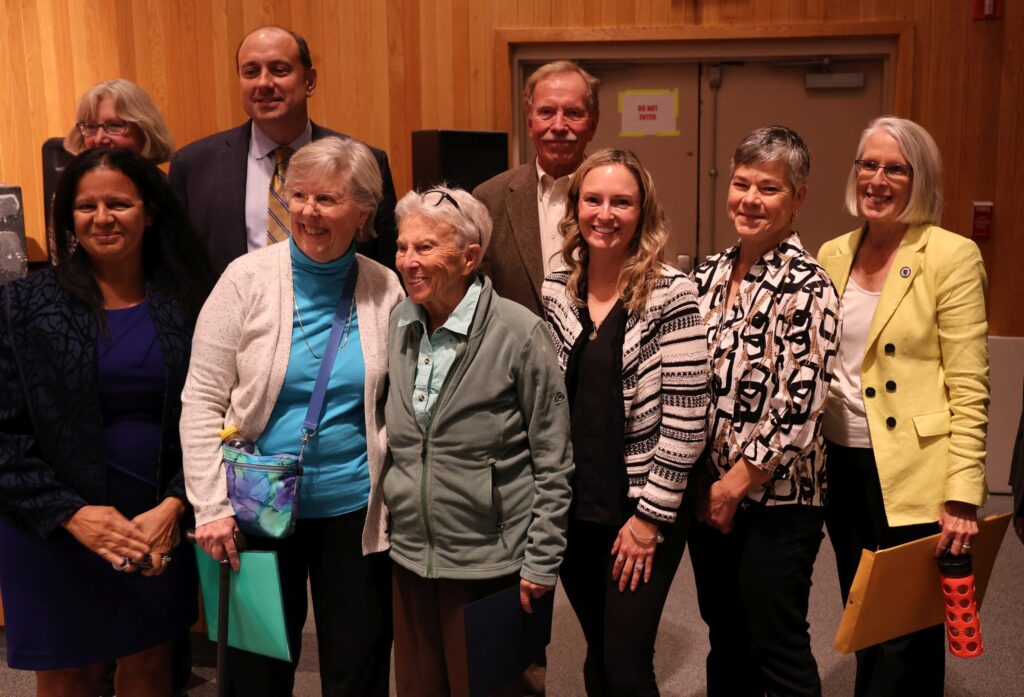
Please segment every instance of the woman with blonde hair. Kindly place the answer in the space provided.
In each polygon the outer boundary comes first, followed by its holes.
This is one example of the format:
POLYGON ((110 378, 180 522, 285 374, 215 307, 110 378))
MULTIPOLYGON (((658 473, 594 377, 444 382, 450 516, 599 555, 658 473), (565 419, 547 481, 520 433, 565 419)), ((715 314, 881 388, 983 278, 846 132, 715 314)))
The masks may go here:
POLYGON ((650 175, 632 152, 605 148, 587 158, 571 180, 561 229, 565 239, 562 256, 565 267, 547 276, 542 289, 545 316, 566 378, 576 470, 566 550, 560 576, 588 643, 583 675, 588 695, 658 695, 653 665, 654 645, 665 600, 686 544, 686 516, 679 513, 690 469, 703 448, 708 375, 707 346, 693 282, 682 272, 662 263, 669 230, 650 175))
MULTIPOLYGON (((983 260, 976 243, 938 226, 942 207, 941 168, 938 148, 929 133, 913 121, 885 115, 871 122, 862 134, 849 175, 846 199, 848 211, 865 219, 862 227, 824 244, 818 258, 834 282, 843 302, 844 320, 835 374, 823 419, 829 488, 826 522, 835 553, 844 604, 851 587, 863 549, 883 549, 941 532, 935 554, 967 554, 978 531, 977 510, 988 498, 985 469, 989 387, 985 293, 987 282, 983 260)), ((942 624, 858 651, 855 695, 943 695, 945 641, 942 624)))
POLYGON ((174 143, 168 127, 162 115, 148 94, 133 82, 123 79, 116 79, 98 83, 87 90, 80 98, 76 112, 75 125, 64 138, 64 149, 73 154, 94 147, 126 148, 133 151, 155 164, 167 162, 174 149, 174 143))

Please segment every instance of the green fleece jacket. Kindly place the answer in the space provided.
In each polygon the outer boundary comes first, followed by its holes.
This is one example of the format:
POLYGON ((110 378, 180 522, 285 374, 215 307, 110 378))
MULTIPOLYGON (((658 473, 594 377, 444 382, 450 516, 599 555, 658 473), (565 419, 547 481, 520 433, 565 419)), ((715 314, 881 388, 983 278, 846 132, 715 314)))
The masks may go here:
POLYGON ((458 345, 457 355, 439 395, 432 423, 425 434, 417 424, 412 404, 413 385, 422 327, 418 322, 398 328, 401 304, 392 312, 388 342, 390 388, 385 413, 391 462, 386 469, 381 489, 390 512, 391 557, 397 564, 425 578, 488 579, 520 571, 521 577, 537 584, 554 585, 563 554, 573 468, 567 399, 563 379, 550 338, 541 320, 523 307, 496 295, 489 279, 485 280, 468 338, 458 345))

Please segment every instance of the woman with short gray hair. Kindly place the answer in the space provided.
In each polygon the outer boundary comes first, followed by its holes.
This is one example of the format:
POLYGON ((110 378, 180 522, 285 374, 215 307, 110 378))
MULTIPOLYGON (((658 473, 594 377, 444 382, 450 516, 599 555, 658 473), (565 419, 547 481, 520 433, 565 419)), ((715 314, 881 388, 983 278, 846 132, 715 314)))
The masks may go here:
MULTIPOLYGON (((844 311, 841 343, 824 419, 829 489, 826 521, 836 558, 842 596, 845 605, 863 549, 883 549, 941 532, 935 554, 967 555, 978 530, 977 510, 988 497, 985 469, 989 390, 985 293, 987 282, 983 259, 975 242, 939 227, 942 201, 940 159, 937 146, 924 127, 905 119, 885 115, 871 122, 863 133, 849 175, 846 199, 849 212, 865 219, 861 228, 825 243, 818 255, 841 295, 844 311)), ((943 695, 945 642, 942 624, 858 651, 855 695, 937 697, 943 695)))
POLYGON ((249 548, 277 551, 292 663, 230 649, 229 672, 236 695, 291 695, 307 609, 307 577, 311 583, 323 695, 388 695, 391 630, 386 514, 378 484, 387 452, 383 414, 386 383, 386 337, 389 314, 405 295, 393 272, 355 252, 355 241, 372 233, 370 225, 382 194, 381 176, 369 148, 353 140, 329 137, 302 147, 291 159, 283 193, 290 212, 291 238, 238 258, 227 268, 200 314, 184 393, 181 424, 187 493, 195 508, 197 542, 213 559, 229 559, 237 570, 239 562, 234 537, 238 527, 221 456, 221 431, 232 428, 266 454, 299 452, 299 442, 314 386, 331 345, 337 355, 330 365, 323 407, 312 438, 302 446, 302 479, 296 503, 298 520, 290 537, 248 536, 249 548), (330 340, 336 326, 341 339, 330 340))
MULTIPOLYGON (((389 510, 393 577, 396 688, 398 695, 468 696, 469 692, 464 605, 508 587, 517 587, 522 610, 532 612, 533 602, 554 589, 564 549, 572 463, 567 405, 561 373, 544 323, 527 309, 495 294, 490 280, 475 271, 490 239, 491 222, 485 206, 463 190, 440 186, 425 192, 409 192, 395 207, 399 230, 396 263, 409 296, 392 314, 388 342, 389 392, 386 411, 391 462, 381 483, 389 510)), ((510 683, 493 694, 522 696, 521 684, 510 683)))
POLYGON ((804 249, 792 223, 806 196, 810 157, 801 136, 786 127, 770 126, 749 132, 734 153, 726 207, 739 239, 736 245, 704 261, 695 271, 701 313, 706 324, 712 373, 704 466, 694 470, 712 483, 687 488, 694 516, 689 540, 701 614, 708 626, 711 648, 706 662, 709 696, 821 697, 820 679, 811 649, 806 618, 813 566, 823 535, 823 446, 819 423, 831 376, 840 321, 838 298, 826 273, 804 249))

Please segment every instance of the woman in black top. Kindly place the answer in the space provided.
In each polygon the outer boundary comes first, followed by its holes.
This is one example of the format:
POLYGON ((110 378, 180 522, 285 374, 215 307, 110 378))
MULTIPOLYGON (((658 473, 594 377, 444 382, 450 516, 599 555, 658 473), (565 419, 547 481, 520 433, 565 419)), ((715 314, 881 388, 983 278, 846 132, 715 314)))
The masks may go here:
POLYGON ((588 695, 659 695, 653 668, 654 644, 665 600, 686 543, 684 516, 677 516, 691 465, 702 450, 707 391, 707 352, 693 284, 682 272, 661 263, 669 229, 649 174, 631 152, 611 149, 597 152, 584 162, 570 183, 565 217, 561 224, 565 268, 548 275, 543 287, 544 313, 567 377, 576 470, 567 546, 560 575, 589 645, 583 674, 588 695))

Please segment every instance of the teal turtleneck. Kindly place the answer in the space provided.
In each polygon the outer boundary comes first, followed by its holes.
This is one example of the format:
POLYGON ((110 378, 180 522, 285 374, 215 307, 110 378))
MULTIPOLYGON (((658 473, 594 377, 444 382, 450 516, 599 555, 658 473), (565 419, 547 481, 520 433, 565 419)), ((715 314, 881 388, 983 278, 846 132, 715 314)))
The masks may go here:
MULTIPOLYGON (((365 366, 362 354, 358 326, 358 310, 354 301, 351 324, 334 362, 318 433, 306 448, 303 461, 304 471, 298 510, 300 518, 320 518, 340 515, 366 507, 370 488, 366 442, 364 403, 365 366)), ((338 259, 323 264, 307 257, 291 237, 289 241, 296 312, 293 307, 292 341, 285 381, 266 427, 257 444, 262 454, 298 453, 300 433, 321 361, 312 354, 323 357, 340 295, 355 260, 355 246, 338 259)))

